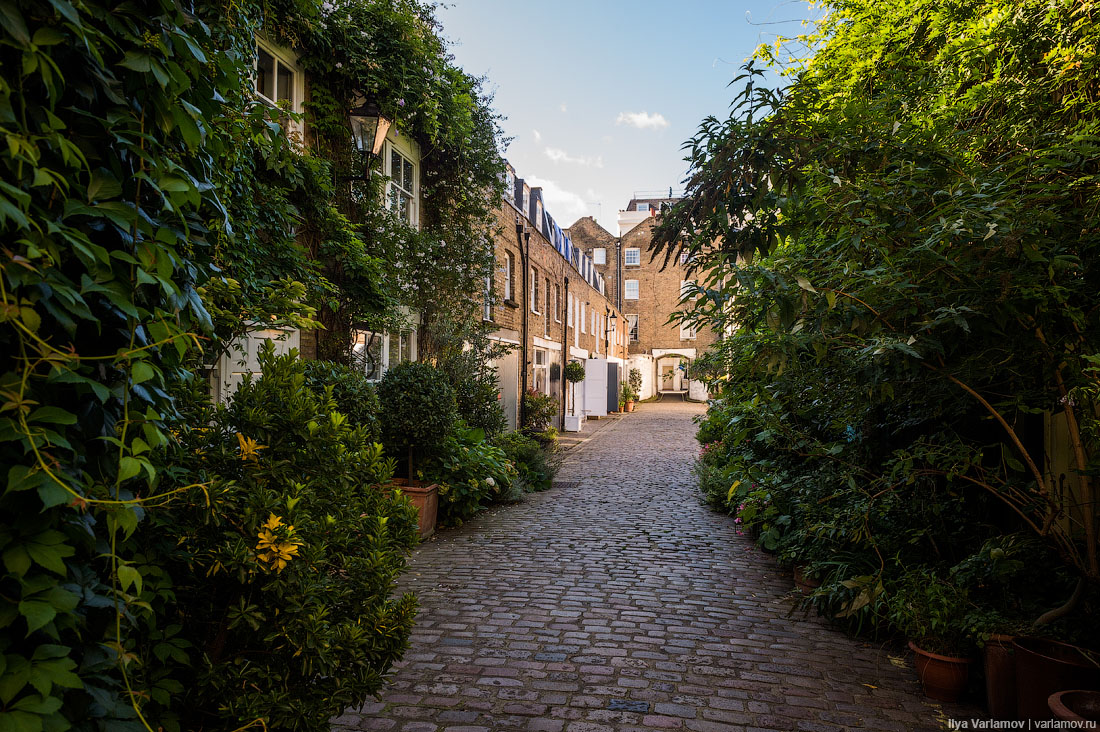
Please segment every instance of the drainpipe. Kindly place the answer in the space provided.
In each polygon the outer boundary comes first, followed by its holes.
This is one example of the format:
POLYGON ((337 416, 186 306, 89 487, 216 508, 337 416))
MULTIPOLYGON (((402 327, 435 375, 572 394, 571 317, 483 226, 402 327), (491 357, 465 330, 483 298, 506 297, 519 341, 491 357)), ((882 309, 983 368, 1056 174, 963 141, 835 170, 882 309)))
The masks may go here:
POLYGON ((618 237, 616 241, 616 306, 621 313, 623 309, 623 273, 621 249, 622 249, 622 238, 618 237))
POLYGON ((559 422, 559 430, 564 432, 564 419, 565 415, 568 384, 564 370, 569 361, 568 356, 568 307, 569 287, 570 281, 568 277, 564 277, 564 295, 561 304, 565 311, 562 314, 562 340, 561 389, 562 407, 559 422))
POLYGON ((521 362, 522 366, 521 375, 520 414, 520 427, 524 427, 526 420, 526 411, 524 403, 524 399, 528 389, 528 323, 530 299, 530 282, 529 251, 530 231, 517 215, 515 227, 518 242, 520 246, 524 297, 521 303, 522 311, 521 362))

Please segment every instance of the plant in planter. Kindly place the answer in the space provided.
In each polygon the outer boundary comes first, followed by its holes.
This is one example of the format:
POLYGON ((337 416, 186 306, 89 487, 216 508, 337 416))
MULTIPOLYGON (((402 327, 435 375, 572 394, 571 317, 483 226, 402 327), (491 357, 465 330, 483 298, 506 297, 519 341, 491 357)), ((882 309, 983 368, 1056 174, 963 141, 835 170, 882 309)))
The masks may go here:
POLYGON ((378 387, 378 395, 383 415, 382 434, 387 453, 405 456, 408 482, 406 489, 420 512, 421 538, 429 536, 434 530, 438 501, 438 486, 421 484, 417 479, 417 466, 440 452, 443 440, 452 430, 456 421, 456 403, 453 391, 443 375, 428 363, 407 362, 397 365, 388 371, 378 387))
POLYGON ((633 412, 638 395, 630 385, 631 384, 623 384, 621 391, 621 400, 624 404, 625 408, 627 412, 633 412))
POLYGON ((636 400, 640 398, 640 394, 642 389, 642 372, 637 368, 632 368, 629 373, 628 382, 634 395, 636 400))
POLYGON ((570 414, 576 416, 575 401, 575 385, 585 379, 586 373, 584 365, 577 361, 571 361, 565 366, 563 374, 567 382, 573 385, 571 391, 570 414))
POLYGON ((929 568, 923 567, 906 573, 887 599, 887 613, 890 624, 909 639, 909 646, 916 655, 915 665, 926 695, 941 701, 956 701, 966 688, 974 645, 968 631, 968 617, 972 608, 965 590, 940 578, 929 568))
POLYGON ((537 437, 541 435, 545 435, 550 431, 552 419, 557 415, 558 405, 553 396, 543 394, 531 389, 523 396, 524 419, 523 432, 531 436, 537 437))

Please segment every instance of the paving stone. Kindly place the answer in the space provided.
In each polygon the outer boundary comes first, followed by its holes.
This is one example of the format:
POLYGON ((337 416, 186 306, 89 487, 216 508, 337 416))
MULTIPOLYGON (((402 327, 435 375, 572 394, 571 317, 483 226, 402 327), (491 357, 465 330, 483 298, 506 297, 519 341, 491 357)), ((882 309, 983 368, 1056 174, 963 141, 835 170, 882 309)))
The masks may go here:
POLYGON ((417 594, 421 608, 407 654, 395 667, 379 700, 368 700, 332 721, 339 731, 476 732, 515 730, 534 732, 624 732, 659 729, 717 732, 741 730, 938 730, 937 718, 983 718, 976 708, 932 703, 922 697, 913 670, 895 666, 888 656, 903 652, 849 638, 819 618, 793 612, 790 576, 737 532, 731 519, 704 507, 690 469, 699 451, 692 418, 703 411, 701 404, 655 403, 605 425, 586 442, 570 449, 553 488, 514 506, 496 507, 455 530, 443 530, 415 550, 398 590, 417 594))

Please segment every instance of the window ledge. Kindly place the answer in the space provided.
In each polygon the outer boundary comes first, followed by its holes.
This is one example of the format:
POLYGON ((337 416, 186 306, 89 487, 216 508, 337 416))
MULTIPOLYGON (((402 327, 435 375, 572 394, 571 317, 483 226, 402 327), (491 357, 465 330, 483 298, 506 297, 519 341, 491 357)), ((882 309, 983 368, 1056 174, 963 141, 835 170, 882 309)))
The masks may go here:
POLYGON ((520 304, 516 301, 512 299, 507 299, 503 301, 504 305, 511 308, 519 308, 520 304))

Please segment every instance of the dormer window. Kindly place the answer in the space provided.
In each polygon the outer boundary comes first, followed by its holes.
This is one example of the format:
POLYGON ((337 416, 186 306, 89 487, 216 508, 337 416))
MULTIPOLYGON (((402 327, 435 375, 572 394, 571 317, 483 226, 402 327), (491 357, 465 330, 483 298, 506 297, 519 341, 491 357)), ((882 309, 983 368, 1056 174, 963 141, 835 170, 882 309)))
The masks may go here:
POLYGON ((637 212, 650 212, 650 203, 637 203, 637 212))

